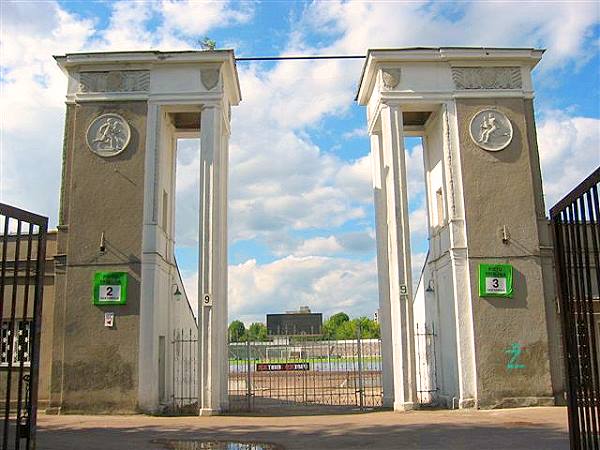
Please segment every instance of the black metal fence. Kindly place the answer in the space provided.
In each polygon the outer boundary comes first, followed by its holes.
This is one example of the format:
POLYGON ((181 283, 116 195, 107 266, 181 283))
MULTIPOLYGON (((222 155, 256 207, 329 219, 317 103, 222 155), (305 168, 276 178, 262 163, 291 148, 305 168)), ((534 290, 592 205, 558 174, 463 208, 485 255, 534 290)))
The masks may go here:
POLYGON ((313 337, 281 336, 269 342, 245 342, 229 344, 229 402, 231 411, 261 411, 271 409, 301 410, 308 408, 354 408, 362 410, 382 407, 382 363, 380 339, 322 340, 317 340, 313 337))
POLYGON ((47 229, 47 218, 0 203, 0 234, 1 249, 0 272, 0 393, 3 403, 0 407, 0 411, 3 415, 2 436, 2 449, 35 449, 35 438, 37 407, 37 397, 42 309, 47 229))
POLYGON ((554 236, 555 261, 563 329, 566 362, 568 413, 571 449, 599 450, 600 417, 599 341, 600 335, 600 300, 599 296, 600 276, 599 248, 600 242, 600 204, 599 199, 600 167, 576 188, 550 210, 554 236))

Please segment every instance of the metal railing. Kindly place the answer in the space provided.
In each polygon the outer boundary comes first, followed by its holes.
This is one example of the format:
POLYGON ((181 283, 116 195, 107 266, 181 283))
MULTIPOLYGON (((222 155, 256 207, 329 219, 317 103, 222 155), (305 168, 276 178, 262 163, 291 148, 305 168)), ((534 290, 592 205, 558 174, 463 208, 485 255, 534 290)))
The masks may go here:
POLYGON ((317 340, 313 337, 293 336, 279 336, 268 342, 253 342, 229 343, 229 403, 231 411, 256 411, 273 408, 294 409, 309 407, 326 408, 357 408, 361 410, 382 407, 382 363, 380 339, 322 340, 317 340))
POLYGON ((556 275, 562 321, 567 381, 567 399, 571 449, 599 450, 600 419, 599 337, 600 325, 600 301, 599 297, 600 275, 599 247, 600 243, 600 204, 599 199, 600 167, 549 211, 553 227, 556 275))
POLYGON ((15 449, 34 449, 37 411, 38 381, 42 308, 47 230, 48 219, 14 207, 0 203, 0 322, 1 326, 0 345, 0 396, 4 402, 0 409, 3 414, 2 441, 2 450, 15 449))

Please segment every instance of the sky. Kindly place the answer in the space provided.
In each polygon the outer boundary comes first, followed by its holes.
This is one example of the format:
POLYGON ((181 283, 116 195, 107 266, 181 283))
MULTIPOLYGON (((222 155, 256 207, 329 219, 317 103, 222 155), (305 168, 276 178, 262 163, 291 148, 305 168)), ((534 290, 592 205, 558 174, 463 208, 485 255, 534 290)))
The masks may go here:
MULTIPOLYGON (((538 47, 548 49, 534 73, 535 109, 546 206, 550 207, 600 164, 600 2, 290 2, 114 1, 16 2, 3 0, 0 6, 0 201, 49 216, 52 228, 57 225, 66 82, 51 55, 88 51, 199 49, 199 43, 206 35, 217 42, 217 48, 234 48, 236 56, 364 54, 368 48, 426 46, 538 47)), ((362 66, 361 60, 328 60, 318 61, 237 62, 243 102, 233 109, 230 149, 229 216, 229 317, 247 322, 264 321, 265 314, 293 310, 304 304, 326 316, 339 312, 372 316, 378 304, 370 150, 364 109, 353 101, 362 66)), ((199 143, 191 139, 178 144, 176 204, 176 254, 189 298, 196 301, 199 143)), ((427 251, 422 152, 419 139, 406 139, 413 274, 417 279, 427 251)))

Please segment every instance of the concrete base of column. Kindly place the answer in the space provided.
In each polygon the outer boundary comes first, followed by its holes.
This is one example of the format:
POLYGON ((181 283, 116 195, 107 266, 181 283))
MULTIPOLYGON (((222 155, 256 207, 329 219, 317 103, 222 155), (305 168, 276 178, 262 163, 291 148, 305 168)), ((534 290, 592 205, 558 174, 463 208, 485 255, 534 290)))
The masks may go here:
POLYGON ((221 410, 209 408, 201 408, 199 412, 199 416, 212 416, 219 415, 221 414, 221 410))
POLYGON ((394 411, 402 412, 416 409, 418 408, 418 404, 413 402, 394 402, 394 411))
POLYGON ((470 409, 475 408, 477 407, 477 403, 475 398, 463 398, 459 400, 459 409, 470 409))

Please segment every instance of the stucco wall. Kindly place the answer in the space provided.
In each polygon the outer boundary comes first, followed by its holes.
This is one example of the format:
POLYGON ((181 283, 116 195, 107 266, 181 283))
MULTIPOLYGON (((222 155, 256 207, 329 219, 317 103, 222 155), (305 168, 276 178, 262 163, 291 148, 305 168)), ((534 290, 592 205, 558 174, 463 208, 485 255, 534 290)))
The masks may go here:
POLYGON ((457 101, 458 122, 461 146, 461 159, 473 311, 477 368, 478 403, 480 407, 490 407, 553 403, 550 371, 545 299, 537 213, 542 186, 534 181, 530 144, 528 140, 529 129, 534 126, 532 113, 523 99, 465 99, 457 101), (469 137, 469 121, 477 111, 489 107, 496 108, 506 114, 512 122, 514 134, 511 144, 504 150, 497 152, 488 152, 478 147, 469 137), (512 263, 514 270, 514 298, 478 298, 478 265, 482 263, 512 263), (517 361, 524 368, 510 368, 508 364, 511 355, 509 350, 514 344, 523 350, 517 361), (508 244, 503 243, 501 231, 505 225, 511 239, 508 244))
POLYGON ((69 105, 67 111, 58 252, 67 254, 63 258, 65 275, 57 275, 56 305, 54 322, 56 334, 53 345, 52 406, 63 412, 134 412, 137 405, 138 355, 141 246, 144 191, 144 158, 147 102, 132 102, 114 103, 104 102, 69 105), (86 131, 92 119, 105 112, 116 112, 127 120, 131 128, 131 140, 125 151, 115 157, 103 158, 91 152, 85 142, 86 131), (124 271, 130 273, 126 306, 92 306, 92 278, 96 271, 124 271), (104 312, 115 312, 115 327, 104 328, 104 312), (102 231, 106 239, 106 250, 103 254, 99 248, 102 231))

